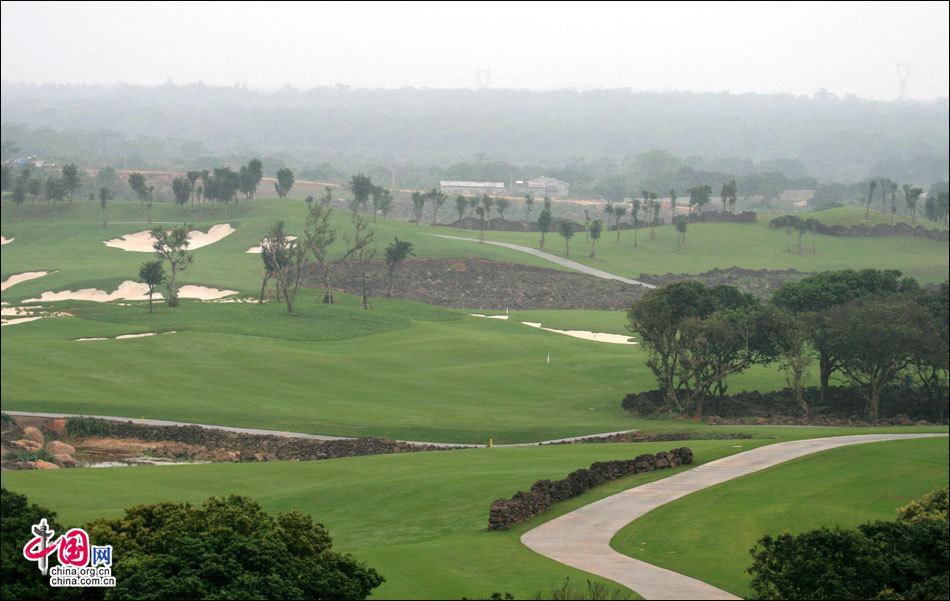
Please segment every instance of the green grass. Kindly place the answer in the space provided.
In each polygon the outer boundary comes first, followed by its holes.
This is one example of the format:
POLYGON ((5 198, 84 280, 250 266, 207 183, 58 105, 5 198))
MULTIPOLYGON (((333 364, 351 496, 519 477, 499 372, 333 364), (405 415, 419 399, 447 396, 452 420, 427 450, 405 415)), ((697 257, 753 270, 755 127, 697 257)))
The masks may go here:
POLYGON ((767 534, 797 533, 825 526, 852 527, 865 521, 894 519, 897 508, 948 482, 948 439, 926 439, 857 445, 824 452, 787 463, 695 493, 654 510, 621 530, 612 541, 613 548, 632 557, 694 577, 739 595, 749 596, 749 577, 745 571, 751 563, 749 551, 758 539, 767 534))
MULTIPOLYGON (((800 214, 804 217, 812 217, 828 225, 860 225, 865 223, 866 209, 856 206, 847 206, 800 214)), ((895 215, 892 219, 889 213, 883 215, 880 211, 880 201, 873 203, 867 221, 870 225, 900 223, 912 224, 913 220, 910 216, 899 214, 895 215)), ((947 225, 929 220, 920 216, 923 210, 920 205, 916 224, 929 229, 947 229, 947 225)))
MULTIPOLYGON (((513 321, 486 320, 409 301, 378 299, 372 312, 359 309, 355 298, 341 294, 339 304, 329 307, 309 297, 299 303, 299 314, 289 318, 281 304, 220 304, 185 301, 175 311, 162 306, 151 315, 142 303, 126 308, 115 304, 59 303, 76 317, 46 319, 3 329, 0 393, 3 409, 116 415, 353 436, 377 435, 401 439, 455 442, 522 442, 625 429, 671 427, 667 424, 636 419, 619 407, 625 393, 653 386, 640 346, 601 344, 534 329, 513 321), (177 333, 140 339, 78 342, 74 339, 171 330, 177 333)), ((772 368, 754 368, 730 381, 735 388, 781 388, 782 376, 772 368)), ((574 325, 596 326, 601 314, 574 318, 574 325)))
MULTIPOLYGON (((656 227, 655 240, 650 240, 649 228, 638 231, 636 247, 632 230, 622 232, 621 242, 617 243, 616 232, 605 232, 597 247, 597 258, 589 258, 589 246, 579 234, 572 239, 570 258, 578 262, 619 275, 635 278, 641 274, 698 273, 715 268, 740 267, 750 269, 795 269, 808 272, 849 268, 898 269, 925 282, 945 281, 950 264, 946 242, 901 236, 879 237, 854 237, 816 236, 816 252, 812 254, 810 235, 806 241, 806 252, 802 255, 786 252, 786 234, 784 229, 770 229, 767 223, 772 216, 762 214, 756 224, 689 224, 687 246, 677 253, 675 234, 671 226, 656 227)), ((537 247, 537 234, 514 232, 486 232, 487 239, 537 247)), ((564 238, 554 233, 549 236, 544 250, 556 255, 565 256, 564 238)))
MULTIPOLYGON (((617 491, 675 473, 671 471, 632 476, 594 490, 508 532, 487 531, 488 508, 493 500, 526 489, 538 478, 560 478, 595 461, 632 457, 642 453, 670 449, 676 442, 627 445, 580 445, 501 449, 482 449, 364 457, 311 462, 296 462, 62 470, 55 472, 4 472, 4 486, 27 495, 31 501, 57 511, 64 526, 79 525, 97 516, 118 516, 122 508, 136 504, 173 499, 198 502, 211 495, 242 494, 255 498, 269 511, 303 510, 328 527, 336 547, 370 563, 388 579, 375 596, 379 598, 484 598, 494 591, 515 593, 517 598, 529 598, 556 579, 571 576, 578 580, 589 576, 537 555, 519 543, 521 533, 547 519, 617 491)), ((693 445, 698 461, 708 461, 737 451, 731 441, 702 441, 693 445)), ((746 449, 762 441, 740 441, 746 449)))

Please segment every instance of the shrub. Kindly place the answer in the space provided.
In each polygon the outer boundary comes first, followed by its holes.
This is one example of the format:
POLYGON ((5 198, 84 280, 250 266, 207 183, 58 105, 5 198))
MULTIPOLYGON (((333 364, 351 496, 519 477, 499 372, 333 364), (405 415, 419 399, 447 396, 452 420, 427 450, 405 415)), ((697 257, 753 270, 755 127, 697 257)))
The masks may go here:
POLYGON ((87 417, 74 417, 68 419, 66 425, 66 431, 69 436, 77 438, 110 436, 110 431, 109 424, 104 420, 87 417))
POLYGON ((881 521, 864 524, 855 529, 823 528, 796 535, 765 536, 750 550, 754 564, 747 570, 752 576, 751 588, 758 599, 946 599, 950 593, 950 535, 947 517, 947 490, 943 489, 899 510, 899 520, 891 522, 881 521))

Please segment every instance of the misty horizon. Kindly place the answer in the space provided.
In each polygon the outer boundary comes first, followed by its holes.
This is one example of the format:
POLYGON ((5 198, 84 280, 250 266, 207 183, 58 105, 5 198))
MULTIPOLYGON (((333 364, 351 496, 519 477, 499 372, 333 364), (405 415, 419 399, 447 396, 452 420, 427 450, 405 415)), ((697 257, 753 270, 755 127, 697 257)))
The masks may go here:
POLYGON ((855 96, 870 100, 895 100, 900 96, 897 64, 910 64, 905 99, 934 101, 948 96, 948 4, 943 2, 845 4, 775 3, 743 5, 727 2, 659 5, 561 4, 540 8, 531 4, 465 3, 425 6, 418 3, 220 4, 82 3, 3 3, 2 67, 4 84, 160 85, 168 81, 227 87, 238 85, 261 91, 343 86, 359 89, 491 89, 540 91, 621 89, 649 93, 670 92, 813 95, 822 90, 839 97, 855 96))

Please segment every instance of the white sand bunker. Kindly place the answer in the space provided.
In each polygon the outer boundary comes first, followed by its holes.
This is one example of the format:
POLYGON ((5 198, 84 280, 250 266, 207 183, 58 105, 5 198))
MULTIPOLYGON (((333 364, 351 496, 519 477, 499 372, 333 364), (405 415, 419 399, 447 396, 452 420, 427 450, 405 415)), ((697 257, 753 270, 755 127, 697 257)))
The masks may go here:
MULTIPOLYGON (((262 254, 262 245, 257 245, 259 246, 254 246, 248 249, 245 253, 252 254, 262 254)), ((292 241, 297 240, 297 236, 289 236, 289 235, 285 237, 287 241, 292 241)))
POLYGON ((510 317, 507 315, 488 315, 473 313, 467 315, 471 316, 490 319, 497 319, 506 320, 510 317))
MULTIPOLYGON (((40 298, 26 299, 23 303, 40 302, 51 302, 69 300, 76 300, 96 302, 109 302, 117 300, 128 300, 137 301, 148 300, 148 288, 146 284, 128 280, 121 283, 117 289, 111 293, 94 288, 84 289, 74 291, 68 290, 55 292, 51 291, 43 292, 40 298)), ((229 290, 223 290, 202 286, 186 285, 179 288, 179 298, 206 300, 213 300, 237 294, 237 291, 229 290)), ((153 299, 160 300, 163 296, 159 293, 154 293, 153 299)))
POLYGON ((33 272, 25 272, 12 275, 6 280, 0 283, 0 291, 3 291, 16 284, 46 276, 54 272, 42 271, 35 271, 33 272))
POLYGON ((36 321, 48 317, 72 317, 72 314, 64 312, 58 312, 36 311, 43 308, 38 306, 30 307, 4 307, 2 310, 2 316, 18 316, 11 319, 0 319, 0 326, 9 326, 36 321))
POLYGON ((605 343, 634 345, 639 344, 635 341, 630 340, 630 336, 607 333, 577 330, 564 330, 542 327, 542 323, 532 322, 521 322, 522 324, 547 331, 592 341, 605 343))
MULTIPOLYGON (((105 246, 133 252, 154 252, 153 244, 154 240, 149 229, 139 232, 125 235, 120 238, 104 241, 105 246)), ((194 250, 214 243, 236 231, 230 224, 218 224, 211 227, 206 233, 198 230, 192 231, 189 236, 188 250, 194 250)))
POLYGON ((5 245, 10 243, 14 241, 16 239, 14 238, 7 238, 1 235, 0 236, 0 245, 5 245))
MULTIPOLYGON (((151 332, 132 334, 126 334, 116 336, 112 339, 119 340, 140 338, 156 336, 160 334, 174 334, 177 332, 173 330, 172 331, 162 332, 161 333, 151 332)), ((104 337, 92 337, 88 338, 79 338, 74 340, 78 342, 99 341, 107 340, 110 338, 104 337)))

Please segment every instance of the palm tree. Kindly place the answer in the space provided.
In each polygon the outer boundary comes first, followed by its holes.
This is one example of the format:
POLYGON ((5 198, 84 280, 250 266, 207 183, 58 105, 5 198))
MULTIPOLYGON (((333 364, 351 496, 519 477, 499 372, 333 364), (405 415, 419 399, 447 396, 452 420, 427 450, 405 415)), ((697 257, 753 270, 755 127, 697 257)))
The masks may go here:
MULTIPOLYGON (((632 201, 631 212, 633 229, 634 239, 634 246, 637 247, 638 246, 637 237, 637 230, 639 226, 639 213, 641 209, 641 203, 640 199, 635 199, 632 201)), ((646 198, 646 194, 643 196, 646 198)))
POLYGON ((621 240, 621 219, 625 216, 627 211, 626 207, 622 206, 615 206, 613 211, 615 216, 615 228, 617 232, 617 242, 619 243, 621 240))
POLYGON ((531 222, 531 214, 533 210, 534 203, 534 199, 533 195, 529 192, 524 194, 525 204, 526 219, 525 220, 525 230, 527 231, 528 224, 531 222))

